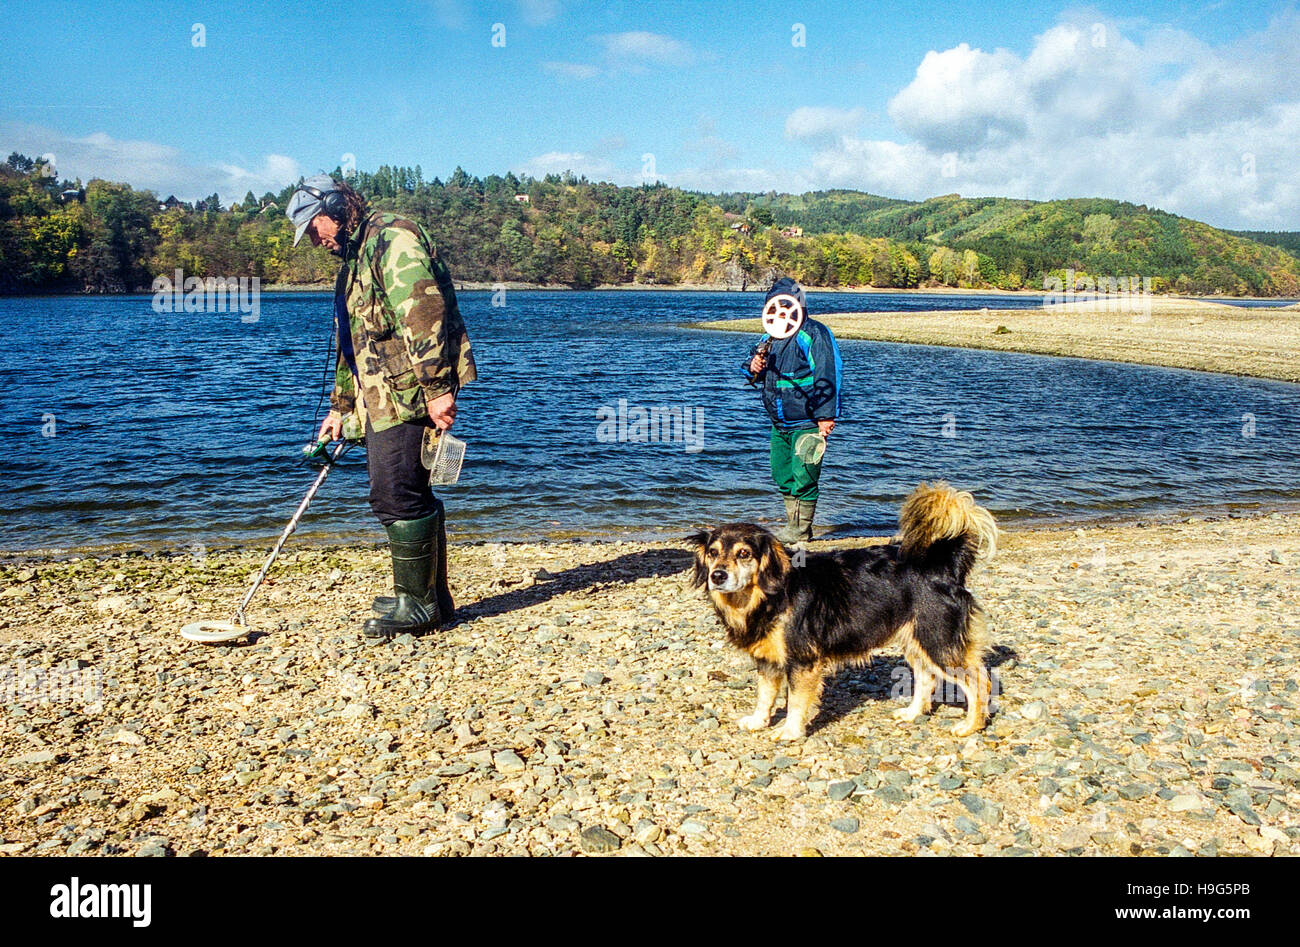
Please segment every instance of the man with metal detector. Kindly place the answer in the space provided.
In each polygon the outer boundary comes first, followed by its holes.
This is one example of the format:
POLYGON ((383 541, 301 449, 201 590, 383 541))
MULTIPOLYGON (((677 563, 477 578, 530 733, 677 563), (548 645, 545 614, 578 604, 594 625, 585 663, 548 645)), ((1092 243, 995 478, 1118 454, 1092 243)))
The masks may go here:
POLYGON ((751 350, 743 368, 751 384, 762 383, 763 403, 772 423, 769 446, 771 473, 785 504, 786 526, 776 534, 780 540, 788 544, 810 540, 818 497, 822 461, 828 438, 841 412, 842 362, 834 336, 826 326, 808 317, 805 290, 790 278, 778 279, 766 295, 763 313, 764 336, 751 350))
POLYGON ((363 631, 367 637, 390 638, 401 633, 424 634, 450 622, 454 607, 447 580, 447 551, 444 506, 430 488, 430 473, 421 460, 429 445, 455 422, 458 390, 476 378, 475 363, 449 272, 429 235, 418 223, 390 213, 372 212, 355 189, 324 174, 305 179, 291 197, 285 212, 296 226, 295 247, 304 234, 342 259, 335 287, 334 306, 338 354, 330 412, 319 430, 318 441, 365 436, 372 510, 386 530, 392 560, 394 595, 377 597, 363 631))

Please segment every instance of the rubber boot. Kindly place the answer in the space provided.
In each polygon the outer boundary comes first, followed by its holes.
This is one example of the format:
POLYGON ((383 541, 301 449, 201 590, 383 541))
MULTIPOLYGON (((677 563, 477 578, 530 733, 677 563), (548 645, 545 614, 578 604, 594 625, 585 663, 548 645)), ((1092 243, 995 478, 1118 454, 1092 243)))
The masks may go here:
POLYGON ((439 503, 436 537, 434 586, 441 623, 444 627, 454 622, 455 605, 450 590, 447 577, 448 551, 445 524, 445 517, 441 503, 439 503))
POLYGON ((423 519, 398 521, 386 527, 393 567, 395 599, 392 612, 365 621, 362 633, 371 638, 389 638, 406 633, 420 636, 441 626, 435 585, 437 570, 436 564, 439 511, 423 519))
MULTIPOLYGON (((444 505, 438 500, 436 514, 438 518, 435 540, 435 587, 441 624, 445 627, 454 621, 454 601, 449 588, 447 577, 447 548, 444 505)), ((396 605, 396 596, 377 596, 372 603, 372 611, 378 616, 384 616, 391 612, 396 605)))
POLYGON ((812 531, 817 502, 816 500, 800 500, 797 504, 797 512, 798 534, 797 541, 802 542, 810 541, 813 537, 812 531))
POLYGON ((782 543, 791 544, 798 541, 798 502, 795 498, 788 496, 783 496, 786 520, 786 526, 776 532, 776 536, 782 543))

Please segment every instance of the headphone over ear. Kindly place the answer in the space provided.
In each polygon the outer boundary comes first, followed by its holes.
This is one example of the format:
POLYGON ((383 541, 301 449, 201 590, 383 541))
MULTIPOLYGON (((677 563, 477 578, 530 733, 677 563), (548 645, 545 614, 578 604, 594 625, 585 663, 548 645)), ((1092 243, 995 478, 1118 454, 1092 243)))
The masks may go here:
POLYGON ((298 189, 307 193, 321 202, 321 211, 341 224, 346 223, 347 208, 345 196, 338 190, 322 191, 305 183, 300 185, 298 189))

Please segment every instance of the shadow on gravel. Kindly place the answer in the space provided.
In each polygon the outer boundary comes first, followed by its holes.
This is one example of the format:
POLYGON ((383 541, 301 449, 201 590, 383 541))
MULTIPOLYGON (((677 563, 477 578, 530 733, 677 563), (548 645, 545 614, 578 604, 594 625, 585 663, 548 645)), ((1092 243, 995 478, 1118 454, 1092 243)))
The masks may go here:
MULTIPOLYGON (((886 544, 897 531, 897 524, 881 524, 873 522, 851 523, 832 525, 826 527, 818 526, 814 529, 814 541, 847 540, 855 540, 867 545, 886 544)), ((822 551, 819 546, 815 551, 822 551)))
POLYGON ((597 589, 626 583, 645 578, 657 578, 680 574, 692 565, 693 555, 686 550, 659 549, 625 554, 609 560, 576 566, 537 580, 534 585, 504 592, 456 608, 457 620, 491 617, 543 603, 557 596, 576 591, 597 589))
MULTIPOLYGON (((809 725, 809 732, 813 733, 846 716, 870 700, 890 701, 901 708, 910 700, 912 692, 912 677, 910 668, 902 656, 875 656, 868 665, 843 670, 827 681, 818 715, 809 725)), ((996 669, 1007 661, 1018 657, 1013 648, 999 644, 985 653, 985 665, 994 675, 994 699, 1000 692, 996 669)), ((950 706, 965 709, 965 702, 959 689, 952 685, 939 685, 936 689, 932 699, 933 707, 950 706)))

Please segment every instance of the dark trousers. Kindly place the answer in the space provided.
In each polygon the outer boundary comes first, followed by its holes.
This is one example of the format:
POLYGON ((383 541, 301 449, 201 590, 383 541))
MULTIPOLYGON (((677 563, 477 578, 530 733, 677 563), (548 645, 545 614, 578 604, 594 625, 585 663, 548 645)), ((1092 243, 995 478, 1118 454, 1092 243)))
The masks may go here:
POLYGON ((420 519, 434 514, 439 506, 429 483, 430 473, 421 460, 421 450, 425 427, 424 423, 418 421, 402 423, 376 433, 367 421, 365 434, 370 488, 369 500, 372 511, 385 527, 397 521, 420 519))

